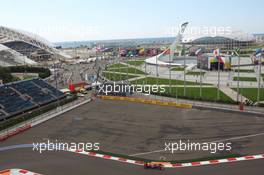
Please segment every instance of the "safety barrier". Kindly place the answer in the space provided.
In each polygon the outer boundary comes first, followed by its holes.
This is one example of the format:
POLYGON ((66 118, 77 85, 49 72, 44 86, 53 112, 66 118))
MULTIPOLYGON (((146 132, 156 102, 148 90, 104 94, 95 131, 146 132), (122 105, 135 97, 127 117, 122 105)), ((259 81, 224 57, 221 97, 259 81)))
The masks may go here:
POLYGON ((19 124, 13 127, 6 129, 5 130, 0 132, 0 142, 3 141, 4 141, 9 138, 25 131, 37 125, 42 123, 55 117, 71 110, 82 105, 87 103, 91 101, 91 99, 87 99, 89 100, 79 101, 75 101, 69 104, 69 103, 63 106, 59 107, 55 110, 50 111, 34 118, 19 124))
POLYGON ((191 104, 183 103, 171 102, 167 101, 155 100, 151 100, 142 98, 128 97, 112 96, 100 96, 98 97, 104 100, 110 100, 125 101, 141 103, 157 105, 164 106, 171 106, 179 108, 184 108, 188 109, 192 108, 192 106, 191 104))
POLYGON ((31 124, 26 124, 24 125, 19 127, 14 129, 15 130, 11 130, 5 133, 6 134, 1 136, 0 134, 0 142, 5 140, 9 138, 10 137, 14 136, 31 128, 32 127, 31 124))

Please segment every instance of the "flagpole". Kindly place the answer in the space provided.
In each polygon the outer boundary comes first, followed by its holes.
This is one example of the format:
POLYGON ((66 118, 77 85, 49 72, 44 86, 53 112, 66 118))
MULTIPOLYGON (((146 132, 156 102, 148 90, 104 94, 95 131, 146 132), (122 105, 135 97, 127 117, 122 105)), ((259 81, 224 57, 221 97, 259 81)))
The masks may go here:
POLYGON ((186 94, 186 72, 185 67, 186 69, 186 62, 185 49, 185 44, 183 44, 183 50, 184 54, 183 52, 184 56, 184 95, 183 95, 185 98, 186 94))
POLYGON ((217 95, 217 99, 218 101, 220 97, 220 53, 218 53, 219 56, 217 56, 218 60, 218 86, 217 95))
MULTIPOLYGON (((129 79, 128 76, 128 65, 125 67, 127 67, 126 72, 126 74, 127 78, 126 76, 127 80, 129 79)), ((130 61, 128 59, 125 60, 130 61)))
POLYGON ((171 55, 172 49, 170 49, 169 56, 169 63, 170 61, 169 68, 169 88, 170 96, 172 92, 171 85, 171 55))
MULTIPOLYGON (((156 84, 158 87, 158 75, 159 77, 158 70, 158 62, 157 58, 158 60, 158 55, 156 55, 156 84)), ((157 97, 157 93, 155 96, 155 100, 157 97)))
POLYGON ((239 98, 240 88, 239 89, 240 83, 240 56, 238 56, 238 68, 237 81, 237 102, 239 102, 239 98))
POLYGON ((262 61, 261 57, 262 55, 261 54, 257 57, 259 57, 259 68, 258 83, 258 87, 257 100, 257 104, 259 104, 260 100, 260 82, 262 77, 261 76, 261 66, 262 62, 260 61, 262 61))
POLYGON ((200 98, 202 98, 202 71, 201 66, 202 62, 201 64, 201 58, 199 59, 200 65, 200 98))

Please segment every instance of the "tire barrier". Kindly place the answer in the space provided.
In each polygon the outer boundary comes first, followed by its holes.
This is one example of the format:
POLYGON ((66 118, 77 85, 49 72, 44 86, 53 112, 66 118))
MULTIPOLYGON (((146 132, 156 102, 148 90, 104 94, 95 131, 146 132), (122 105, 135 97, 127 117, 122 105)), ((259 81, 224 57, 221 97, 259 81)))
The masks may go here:
POLYGON ((112 96, 100 96, 98 97, 104 100, 110 100, 125 101, 141 103, 157 105, 164 106, 171 106, 179 108, 191 109, 192 107, 192 105, 191 104, 183 103, 171 102, 167 101, 155 100, 150 100, 141 98, 129 97, 112 96))

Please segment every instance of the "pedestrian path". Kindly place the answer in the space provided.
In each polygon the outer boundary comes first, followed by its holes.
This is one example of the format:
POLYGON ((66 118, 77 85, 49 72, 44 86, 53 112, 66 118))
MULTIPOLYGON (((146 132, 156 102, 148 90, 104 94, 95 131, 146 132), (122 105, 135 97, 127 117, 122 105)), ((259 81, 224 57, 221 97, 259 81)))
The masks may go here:
POLYGON ((234 101, 238 101, 236 100, 244 102, 249 101, 249 99, 248 99, 242 95, 240 94, 238 94, 238 92, 234 90, 227 86, 222 85, 219 87, 220 91, 221 91, 226 95, 232 99, 234 101))

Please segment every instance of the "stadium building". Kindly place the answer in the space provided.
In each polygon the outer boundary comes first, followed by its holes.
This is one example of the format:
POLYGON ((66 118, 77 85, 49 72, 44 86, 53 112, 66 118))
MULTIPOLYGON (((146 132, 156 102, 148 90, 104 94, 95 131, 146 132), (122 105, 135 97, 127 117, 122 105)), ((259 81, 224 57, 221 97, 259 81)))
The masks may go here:
POLYGON ((71 58, 67 55, 62 52, 62 51, 55 49, 53 45, 44 39, 38 36, 22 31, 5 27, 0 26, 0 65, 4 66, 21 65, 25 64, 32 65, 37 64, 38 61, 52 60, 56 58, 71 58))
POLYGON ((255 37, 251 34, 246 33, 239 30, 231 30, 227 32, 217 32, 210 34, 187 34, 183 35, 183 37, 182 42, 187 45, 189 45, 189 48, 193 47, 194 48, 201 47, 207 49, 209 52, 213 49, 219 48, 223 51, 227 50, 231 50, 237 48, 245 49, 250 47, 251 45, 255 43, 255 37))

